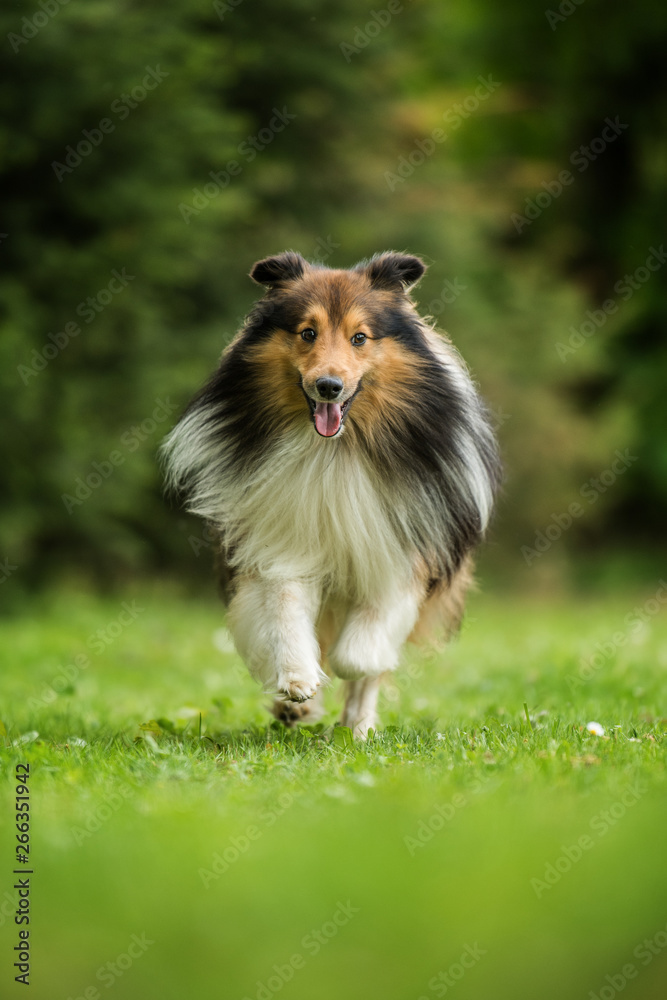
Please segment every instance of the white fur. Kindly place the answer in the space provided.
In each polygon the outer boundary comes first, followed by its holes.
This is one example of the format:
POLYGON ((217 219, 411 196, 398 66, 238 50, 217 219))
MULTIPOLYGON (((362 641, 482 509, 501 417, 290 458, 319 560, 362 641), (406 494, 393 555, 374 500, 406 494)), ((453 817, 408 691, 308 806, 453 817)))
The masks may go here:
POLYGON ((302 701, 312 697, 326 677, 319 667, 319 647, 315 633, 314 623, 319 604, 312 589, 296 581, 284 582, 263 579, 243 578, 229 606, 228 619, 237 649, 254 677, 264 685, 264 689, 296 701, 302 701))
MULTIPOLYGON (((424 537, 440 537, 443 530, 441 507, 435 507, 429 483, 399 481, 387 486, 348 437, 320 438, 310 423, 284 434, 265 459, 241 477, 231 469, 230 454, 223 427, 213 424, 205 411, 195 410, 177 426, 166 443, 171 484, 188 486, 190 510, 218 526, 239 569, 279 580, 306 579, 321 589, 370 602, 391 590, 393 582, 412 578, 414 556, 404 548, 417 533, 424 537)), ((489 521, 493 492, 473 437, 459 429, 456 447, 462 458, 460 469, 448 468, 444 474, 475 502, 482 527, 489 521)), ((479 435, 490 434, 480 417, 479 435)))
POLYGON ((390 510, 396 515, 396 500, 360 456, 341 439, 319 438, 310 422, 297 431, 286 434, 262 463, 241 480, 227 470, 228 457, 218 440, 211 441, 200 414, 194 413, 175 429, 169 443, 173 479, 197 483, 188 509, 215 523, 224 533, 226 543, 234 552, 234 563, 241 569, 272 580, 308 580, 319 592, 328 591, 359 600, 377 598, 387 590, 387 582, 411 577, 412 560, 401 547, 389 517, 390 510))
POLYGON ((376 676, 396 668, 401 648, 414 626, 418 616, 420 600, 415 587, 405 591, 394 586, 393 590, 388 590, 383 599, 375 604, 356 607, 351 610, 330 655, 331 667, 337 676, 350 680, 376 676))
POLYGON ((261 465, 242 482, 226 473, 219 441, 209 441, 200 415, 194 413, 177 428, 170 442, 172 475, 178 480, 197 470, 198 489, 189 507, 224 530, 226 544, 234 549, 234 561, 244 575, 229 606, 229 624, 238 650, 254 677, 269 691, 285 692, 296 698, 311 696, 322 679, 315 630, 318 609, 323 597, 334 596, 349 613, 330 659, 335 673, 344 678, 372 677, 397 667, 400 649, 416 621, 419 601, 413 587, 413 559, 401 546, 387 512, 408 531, 409 499, 387 490, 351 446, 341 447, 343 439, 320 439, 310 425, 284 438, 261 465))

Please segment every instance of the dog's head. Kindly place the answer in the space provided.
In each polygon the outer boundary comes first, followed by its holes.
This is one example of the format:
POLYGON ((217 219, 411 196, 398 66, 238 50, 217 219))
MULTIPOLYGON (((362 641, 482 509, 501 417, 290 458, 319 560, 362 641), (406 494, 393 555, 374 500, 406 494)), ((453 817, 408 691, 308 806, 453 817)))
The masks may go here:
POLYGON ((251 339, 248 357, 255 363, 264 403, 279 408, 282 416, 310 418, 318 435, 329 439, 339 434, 350 411, 357 407, 361 411, 372 406, 372 388, 407 362, 399 333, 413 307, 408 296, 409 289, 420 279, 426 268, 420 258, 393 252, 382 254, 349 270, 333 270, 320 265, 310 265, 298 253, 288 252, 256 262, 250 273, 252 278, 268 290, 258 310, 257 337, 251 339))

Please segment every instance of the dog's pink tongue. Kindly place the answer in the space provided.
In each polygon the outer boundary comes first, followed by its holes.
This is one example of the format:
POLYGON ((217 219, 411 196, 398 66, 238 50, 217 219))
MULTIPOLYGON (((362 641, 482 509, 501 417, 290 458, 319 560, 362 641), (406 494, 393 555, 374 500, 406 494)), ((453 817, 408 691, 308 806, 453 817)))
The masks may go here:
POLYGON ((314 413, 314 420, 317 432, 322 436, 328 437, 336 434, 340 428, 341 420, 341 408, 339 403, 329 403, 317 402, 314 413))

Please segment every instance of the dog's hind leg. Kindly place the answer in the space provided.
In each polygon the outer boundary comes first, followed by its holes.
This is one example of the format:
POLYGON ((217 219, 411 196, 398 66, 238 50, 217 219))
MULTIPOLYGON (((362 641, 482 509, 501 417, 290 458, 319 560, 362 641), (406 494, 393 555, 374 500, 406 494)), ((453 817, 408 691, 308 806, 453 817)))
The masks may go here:
POLYGON ((312 724, 319 720, 324 713, 325 708, 322 688, 320 687, 312 698, 304 702, 299 703, 281 698, 277 698, 273 703, 271 710, 272 714, 287 727, 293 727, 299 724, 312 724))
POLYGON ((342 724, 349 727, 356 737, 363 739, 367 737, 369 729, 377 729, 377 703, 382 676, 375 676, 347 682, 345 684, 345 703, 342 718, 342 724))
POLYGON ((474 586, 474 566, 472 558, 467 555, 447 585, 441 581, 431 588, 421 608, 419 618, 409 638, 411 642, 419 643, 428 641, 435 642, 441 638, 448 639, 458 632, 463 618, 466 596, 469 589, 474 586))

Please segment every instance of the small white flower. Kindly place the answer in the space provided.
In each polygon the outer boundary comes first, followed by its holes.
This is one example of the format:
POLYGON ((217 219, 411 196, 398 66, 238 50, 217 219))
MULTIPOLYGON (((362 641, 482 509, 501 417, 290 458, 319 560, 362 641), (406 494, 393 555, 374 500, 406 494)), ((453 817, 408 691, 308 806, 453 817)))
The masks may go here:
POLYGON ((604 728, 600 723, 593 721, 587 723, 586 727, 587 731, 597 736, 604 736, 604 728))

